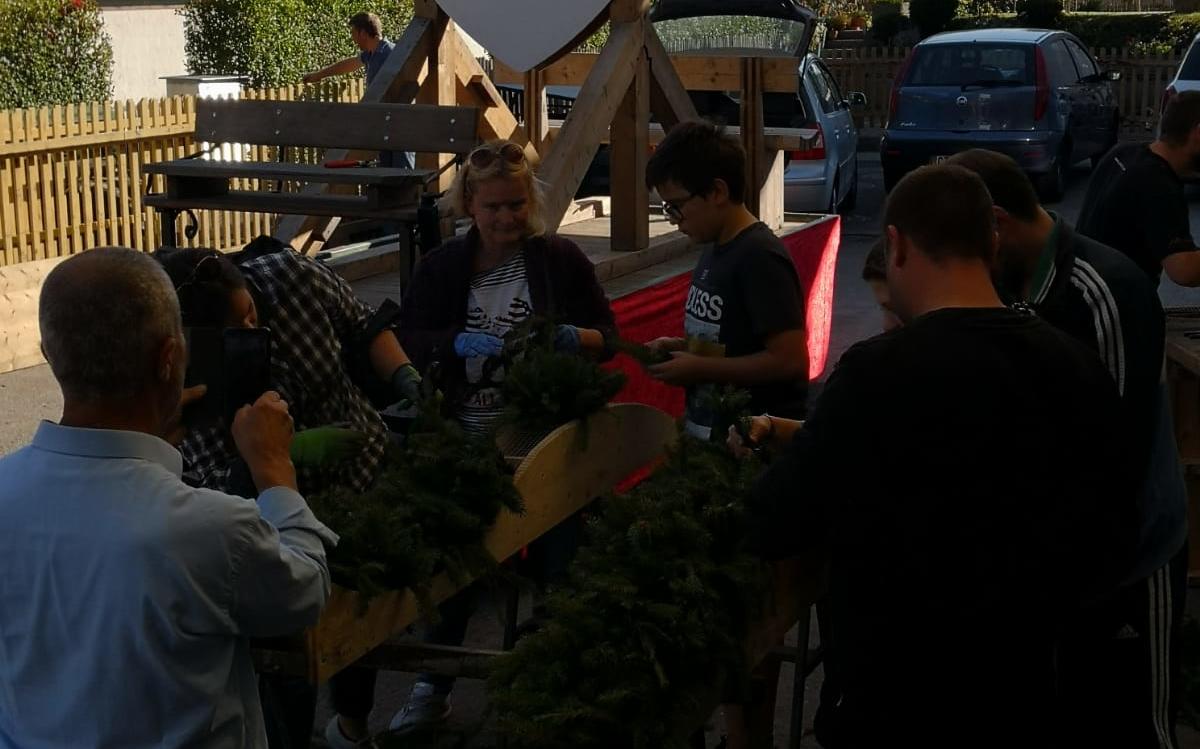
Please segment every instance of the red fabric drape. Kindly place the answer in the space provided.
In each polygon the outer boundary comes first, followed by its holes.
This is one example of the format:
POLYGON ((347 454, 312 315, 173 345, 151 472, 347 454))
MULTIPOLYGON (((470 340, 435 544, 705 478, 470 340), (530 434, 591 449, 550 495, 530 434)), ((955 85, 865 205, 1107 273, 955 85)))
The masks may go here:
MULTIPOLYGON (((805 295, 810 380, 819 377, 827 363, 832 314, 836 260, 840 241, 840 217, 834 216, 781 237, 797 270, 805 295)), ((644 343, 661 336, 683 336, 683 310, 692 275, 689 271, 613 301, 612 307, 621 336, 627 340, 644 343)), ((621 369, 627 375, 628 383, 614 400, 618 402, 638 402, 657 407, 676 417, 682 416, 684 406, 683 389, 668 386, 650 378, 635 360, 619 354, 610 366, 621 369)))

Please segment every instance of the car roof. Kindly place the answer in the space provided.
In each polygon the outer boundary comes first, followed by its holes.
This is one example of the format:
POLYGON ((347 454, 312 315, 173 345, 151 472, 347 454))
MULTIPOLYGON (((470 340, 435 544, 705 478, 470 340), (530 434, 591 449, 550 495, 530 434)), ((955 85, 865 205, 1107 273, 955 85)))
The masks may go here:
POLYGON ((1009 28, 996 28, 946 32, 934 35, 920 42, 920 46, 939 44, 976 42, 995 43, 1037 43, 1059 32, 1051 30, 1039 29, 1009 28))

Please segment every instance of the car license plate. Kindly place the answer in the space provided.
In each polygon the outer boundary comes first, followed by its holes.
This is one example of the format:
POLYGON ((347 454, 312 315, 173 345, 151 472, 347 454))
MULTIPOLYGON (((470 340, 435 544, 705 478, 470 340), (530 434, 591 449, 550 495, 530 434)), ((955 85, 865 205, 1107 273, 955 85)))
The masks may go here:
POLYGON ((944 155, 938 155, 930 158, 930 164, 934 165, 938 165, 943 163, 947 160, 948 156, 944 155))

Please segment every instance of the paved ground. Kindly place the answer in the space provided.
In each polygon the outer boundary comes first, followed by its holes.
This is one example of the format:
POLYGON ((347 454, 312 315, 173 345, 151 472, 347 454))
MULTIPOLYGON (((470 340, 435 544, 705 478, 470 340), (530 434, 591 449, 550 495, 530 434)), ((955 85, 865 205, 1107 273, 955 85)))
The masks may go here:
MULTIPOLYGON (((858 209, 844 218, 842 242, 838 263, 830 362, 835 362, 842 352, 854 342, 875 333, 880 325, 877 310, 859 275, 867 251, 879 232, 879 217, 883 196, 878 154, 865 153, 860 156, 861 177, 858 209)), ((43 366, 0 376, 0 455, 14 449, 27 441, 40 418, 57 418, 62 403, 47 367, 43 366)), ((455 712, 441 741, 423 740, 391 744, 409 747, 469 745, 492 746, 496 743, 485 733, 477 735, 486 712, 482 683, 463 679, 455 691, 455 712)), ((392 713, 402 705, 413 677, 402 674, 382 674, 372 724, 377 731, 385 728, 392 713)), ((496 614, 485 608, 473 619, 467 645, 496 648, 500 639, 496 614)), ((781 691, 777 713, 777 746, 787 746, 792 676, 791 666, 785 665, 781 680, 781 691)), ((1055 208, 1072 221, 1076 217, 1087 181, 1086 169, 1075 174, 1066 198, 1055 208)), ((1160 294, 1169 304, 1200 304, 1200 292, 1182 289, 1166 281, 1160 294)), ((810 728, 820 678, 819 672, 809 681, 804 700, 807 732, 810 728)), ((330 715, 327 695, 323 689, 317 724, 318 732, 330 715)), ((1200 736, 1190 731, 1182 737, 1185 748, 1200 749, 1200 736)), ((719 717, 709 734, 709 747, 714 746, 719 738, 719 717)), ((1200 203, 1193 203, 1193 226, 1200 226, 1200 203)), ((805 736, 802 747, 817 746, 810 735, 805 736)))

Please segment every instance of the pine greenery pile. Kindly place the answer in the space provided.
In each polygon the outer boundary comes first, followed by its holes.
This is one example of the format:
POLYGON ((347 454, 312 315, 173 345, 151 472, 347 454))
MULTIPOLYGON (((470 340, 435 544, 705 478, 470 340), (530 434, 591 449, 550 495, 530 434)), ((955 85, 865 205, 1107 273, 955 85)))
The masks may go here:
POLYGON ((722 446, 682 436, 678 448, 651 478, 628 493, 606 499, 588 525, 588 542, 572 565, 568 584, 547 597, 547 624, 496 660, 489 682, 490 697, 498 715, 500 731, 519 749, 566 747, 585 749, 682 747, 720 692, 744 684, 747 668, 742 649, 749 624, 761 614, 769 577, 765 564, 744 550, 745 527, 744 490, 759 468, 754 462, 734 460, 722 446))
POLYGON ((390 451, 376 483, 364 494, 338 489, 309 498, 314 514, 341 537, 338 546, 329 552, 333 582, 361 593, 367 598, 387 590, 412 589, 424 612, 432 612, 429 590, 435 575, 444 571, 461 583, 495 569, 496 564, 482 544, 484 535, 501 511, 522 512, 522 502, 512 482, 511 471, 492 440, 467 436, 456 423, 440 418, 434 398, 425 404, 404 445, 390 451))
POLYGON ((554 348, 555 324, 543 318, 532 318, 513 329, 505 338, 503 395, 506 406, 505 423, 521 430, 535 433, 548 431, 576 419, 584 419, 602 409, 621 389, 626 381, 623 372, 603 370, 594 360, 582 355, 556 352, 554 348))

